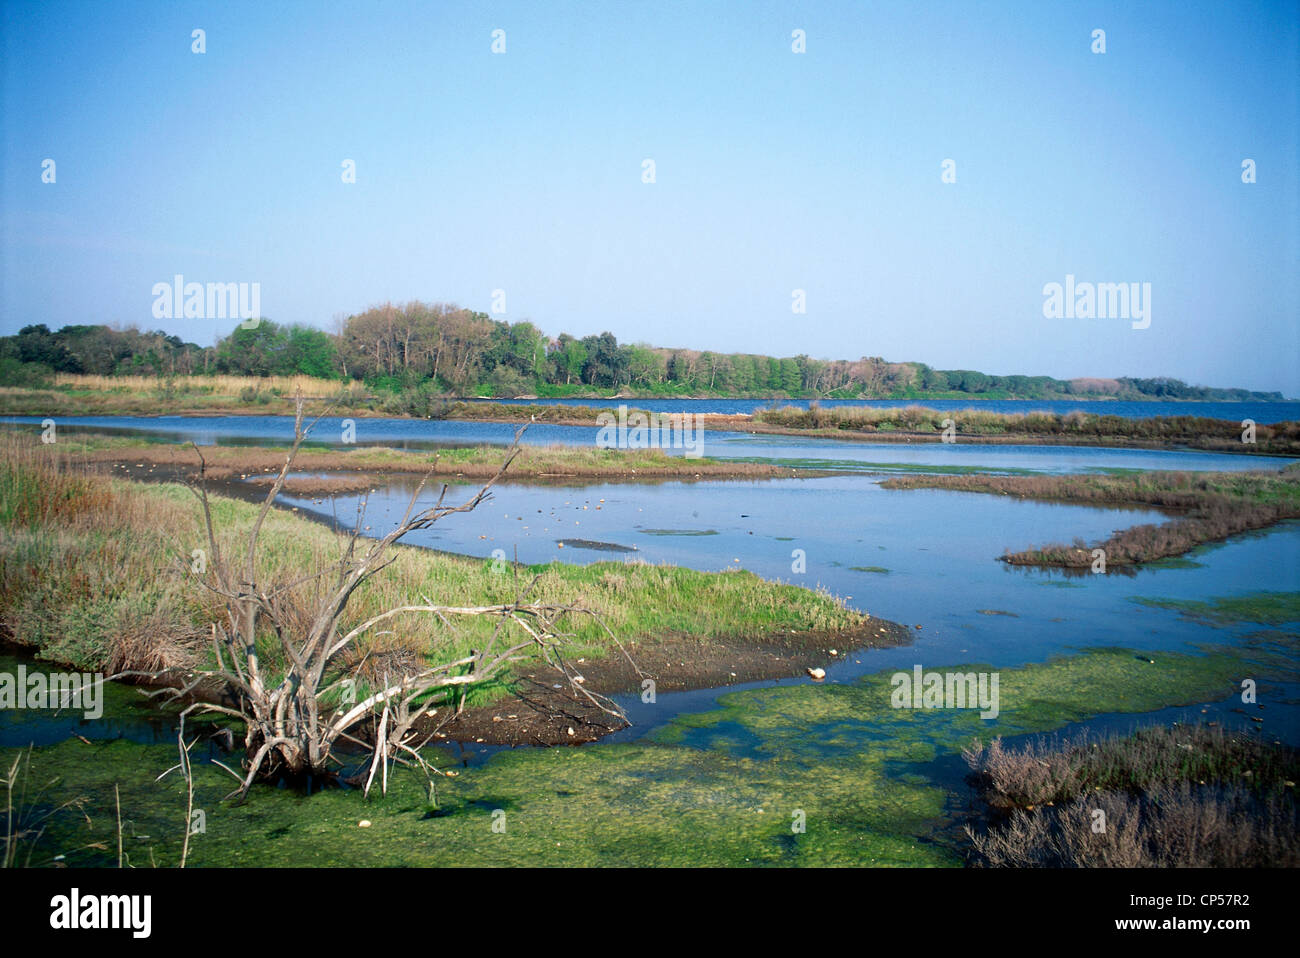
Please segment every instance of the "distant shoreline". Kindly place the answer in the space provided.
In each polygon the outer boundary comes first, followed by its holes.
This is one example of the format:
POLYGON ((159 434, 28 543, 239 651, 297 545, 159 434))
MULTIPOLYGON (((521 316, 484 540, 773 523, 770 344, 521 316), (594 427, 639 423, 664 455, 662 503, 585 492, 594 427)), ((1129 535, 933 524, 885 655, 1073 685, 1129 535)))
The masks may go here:
MULTIPOLYGON (((894 405, 776 406, 747 413, 696 412, 689 410, 658 411, 656 416, 683 415, 695 417, 698 426, 709 430, 874 443, 961 443, 1059 445, 1195 450, 1262 456, 1300 456, 1300 419, 1263 424, 1182 414, 1130 418, 1106 413, 1104 400, 1099 409, 1055 413, 1033 407, 1031 399, 1025 412, 995 412, 973 401, 963 409, 938 410, 913 401, 894 405)), ((183 388, 147 392, 136 389, 42 390, 0 387, 0 416, 48 418, 110 416, 180 416, 194 418, 293 415, 294 395, 278 385, 252 396, 220 394, 213 385, 203 392, 183 388)), ((636 399, 621 399, 612 405, 530 404, 479 399, 453 400, 429 396, 416 405, 352 390, 310 396, 313 414, 328 410, 331 416, 361 419, 377 418, 598 427, 600 415, 623 407, 637 412, 636 399)), ((332 384, 320 380, 281 384, 300 388, 332 384)), ((1190 400, 1161 400, 1185 404, 1190 400)))

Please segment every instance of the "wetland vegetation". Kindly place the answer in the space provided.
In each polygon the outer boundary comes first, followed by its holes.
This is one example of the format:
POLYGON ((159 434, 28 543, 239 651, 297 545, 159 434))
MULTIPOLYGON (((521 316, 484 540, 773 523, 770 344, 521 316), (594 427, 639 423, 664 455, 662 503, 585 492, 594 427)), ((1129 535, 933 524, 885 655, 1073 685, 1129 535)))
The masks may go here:
POLYGON ((1105 567, 1134 566, 1182 556, 1203 545, 1246 532, 1263 529, 1300 516, 1300 468, 1293 464, 1280 472, 1195 473, 1147 472, 1103 476, 1091 475, 1053 476, 929 475, 890 477, 881 484, 892 489, 938 488, 1038 500, 1124 506, 1148 506, 1167 511, 1173 518, 1169 523, 1137 525, 1114 533, 1110 538, 1091 545, 1077 540, 1072 545, 1054 544, 1018 551, 1008 551, 1001 559, 1012 565, 1090 569, 1097 562, 1096 549, 1104 552, 1105 567))

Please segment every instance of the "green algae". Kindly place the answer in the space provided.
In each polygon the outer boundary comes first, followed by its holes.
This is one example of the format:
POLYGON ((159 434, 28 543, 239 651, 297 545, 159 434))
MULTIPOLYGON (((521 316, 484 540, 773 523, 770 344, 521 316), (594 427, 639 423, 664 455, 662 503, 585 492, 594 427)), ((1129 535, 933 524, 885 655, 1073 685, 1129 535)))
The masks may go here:
POLYGON ((720 534, 715 530, 711 529, 698 530, 692 529, 640 529, 639 531, 643 534, 655 536, 711 536, 720 534))
MULTIPOLYGON (((525 750, 504 754, 451 780, 437 779, 437 813, 430 811, 424 779, 406 770, 391 778, 389 795, 364 801, 359 792, 330 789, 307 798, 286 789, 258 788, 243 806, 221 802, 234 780, 214 766, 195 763, 195 807, 204 810, 206 831, 191 838, 189 866, 288 865, 411 866, 532 865, 955 864, 953 852, 918 838, 942 812, 944 794, 938 789, 901 784, 851 767, 820 768, 648 745, 620 745, 577 749, 525 750)), ((131 865, 177 864, 185 825, 185 784, 174 774, 157 783, 152 779, 176 757, 176 749, 116 742, 90 746, 73 740, 33 752, 32 775, 42 780, 63 778, 88 800, 86 818, 68 814, 44 837, 33 863, 46 863, 60 850, 71 865, 113 865, 116 860, 115 785, 122 800, 124 849, 131 865)))
POLYGON ((1226 697, 1236 689, 1247 665, 1241 656, 1219 651, 1206 655, 1161 653, 1154 663, 1141 662, 1129 649, 1100 649, 1013 669, 994 670, 981 664, 944 667, 943 672, 996 672, 999 677, 999 715, 994 719, 980 719, 978 709, 917 709, 892 707, 892 672, 866 676, 852 685, 776 687, 720 696, 717 711, 679 717, 655 734, 655 741, 704 749, 728 749, 728 736, 715 736, 712 731, 720 725, 750 731, 761 743, 751 747, 751 754, 779 754, 838 759, 839 753, 867 751, 878 760, 924 761, 918 743, 941 753, 956 753, 974 737, 988 738, 1048 730, 1105 713, 1134 713, 1226 697))
POLYGON ((1255 592, 1239 596, 1219 597, 1204 601, 1135 597, 1131 600, 1146 606, 1178 611, 1185 616, 1214 624, 1228 625, 1246 622, 1268 625, 1280 625, 1300 622, 1300 592, 1255 592))
MULTIPOLYGON (((365 799, 355 790, 329 789, 310 796, 260 785, 242 806, 223 801, 235 781, 195 749, 195 807, 204 811, 206 830, 190 839, 191 866, 722 865, 957 865, 962 851, 948 812, 951 792, 929 774, 935 760, 954 755, 973 738, 1050 730, 1103 713, 1136 712, 1224 698, 1237 690, 1242 673, 1270 650, 1249 649, 1203 655, 1156 653, 1155 663, 1141 662, 1129 649, 1101 649, 999 672, 1000 715, 984 721, 975 710, 892 708, 889 671, 846 684, 781 686, 724 694, 712 711, 676 717, 647 740, 630 744, 506 751, 451 778, 436 777, 435 806, 423 776, 406 769, 391 776, 388 796, 365 799)), ((176 773, 154 780, 177 760, 175 746, 70 740, 32 752, 32 779, 57 782, 56 798, 86 797, 85 817, 71 813, 55 816, 32 862, 47 863, 60 852, 71 865, 111 865, 116 863, 115 785, 122 801, 124 852, 132 865, 177 864, 185 825, 185 783, 176 773)), ((452 769, 451 754, 430 750, 435 764, 452 769)), ((970 665, 947 671, 989 671, 988 666, 970 665)), ((0 761, 12 762, 13 749, 0 751, 0 761)))

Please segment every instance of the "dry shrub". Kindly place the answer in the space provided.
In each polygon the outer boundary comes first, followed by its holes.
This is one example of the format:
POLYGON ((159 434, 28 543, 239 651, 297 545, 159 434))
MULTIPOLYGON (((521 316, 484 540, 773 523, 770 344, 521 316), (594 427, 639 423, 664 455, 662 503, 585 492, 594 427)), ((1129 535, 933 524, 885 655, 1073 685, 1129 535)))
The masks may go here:
POLYGON ((977 864, 1018 867, 1202 867, 1289 866, 1300 864, 1300 817, 1291 785, 1300 769, 1300 755, 1293 749, 1268 745, 1244 734, 1225 733, 1220 727, 1145 728, 1127 737, 1110 737, 1090 742, 1083 735, 1070 742, 1032 741, 1012 750, 995 738, 986 748, 974 743, 962 752, 973 771, 971 778, 991 812, 992 820, 982 833, 967 825, 977 864))
POLYGON ((1223 868, 1300 866, 1300 821, 1295 800, 1289 793, 1262 796, 1241 787, 1185 784, 1160 788, 1138 797, 1121 792, 1100 792, 1061 806, 1016 810, 1005 824, 978 835, 967 826, 977 864, 992 867, 1206 867, 1223 868), (1097 811, 1104 813, 1104 829, 1097 831, 1097 811))

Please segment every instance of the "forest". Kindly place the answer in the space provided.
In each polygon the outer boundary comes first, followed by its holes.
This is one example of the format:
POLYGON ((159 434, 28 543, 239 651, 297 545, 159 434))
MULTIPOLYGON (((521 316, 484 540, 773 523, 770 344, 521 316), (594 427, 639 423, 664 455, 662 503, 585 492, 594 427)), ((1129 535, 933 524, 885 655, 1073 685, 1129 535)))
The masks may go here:
POLYGON ((36 387, 47 385, 57 373, 170 377, 209 374, 266 376, 299 374, 362 383, 376 390, 397 391, 419 387, 454 396, 551 397, 600 395, 873 398, 963 397, 1039 399, 1283 400, 1281 393, 1194 386, 1173 378, 1056 378, 1039 375, 994 375, 972 370, 932 368, 922 362, 891 362, 879 357, 825 360, 802 355, 785 357, 620 343, 610 331, 579 338, 564 332, 553 339, 530 321, 509 322, 451 304, 418 302, 383 304, 336 321, 332 333, 306 325, 282 325, 267 319, 241 323, 213 346, 201 346, 165 332, 95 325, 66 325, 54 332, 39 323, 0 338, 0 386, 36 387))

